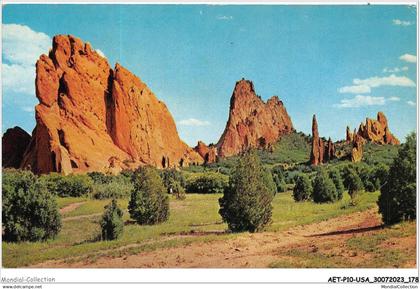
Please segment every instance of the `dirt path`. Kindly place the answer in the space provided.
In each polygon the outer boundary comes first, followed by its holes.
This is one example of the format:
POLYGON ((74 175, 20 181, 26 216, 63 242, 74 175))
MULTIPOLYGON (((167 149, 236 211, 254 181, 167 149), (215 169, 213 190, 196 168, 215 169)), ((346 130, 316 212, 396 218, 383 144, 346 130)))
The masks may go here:
POLYGON ((64 221, 70 221, 83 219, 88 218, 94 217, 102 215, 101 213, 97 213, 93 214, 83 215, 68 217, 61 219, 64 221))
POLYGON ((153 251, 120 257, 100 257, 94 262, 82 261, 74 263, 69 263, 62 261, 50 261, 34 266, 39 267, 64 267, 127 268, 139 267, 148 268, 164 267, 168 268, 191 267, 217 268, 266 267, 277 260, 282 251, 292 248, 298 248, 315 251, 326 241, 337 243, 337 247, 350 237, 361 234, 372 234, 377 230, 381 229, 381 221, 376 208, 365 211, 349 214, 318 223, 295 227, 282 232, 269 232, 249 234, 243 234, 233 239, 205 243, 199 242, 184 246, 153 251))
POLYGON ((87 202, 85 201, 81 202, 72 203, 64 207, 59 210, 60 214, 62 214, 62 215, 66 213, 68 213, 75 210, 76 209, 85 203, 87 202))

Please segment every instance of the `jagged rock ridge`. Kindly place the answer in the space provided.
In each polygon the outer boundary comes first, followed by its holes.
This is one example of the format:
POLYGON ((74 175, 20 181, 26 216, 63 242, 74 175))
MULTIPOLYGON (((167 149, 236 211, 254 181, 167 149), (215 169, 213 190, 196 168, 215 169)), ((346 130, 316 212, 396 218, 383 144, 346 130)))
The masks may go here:
POLYGON ((355 129, 354 133, 351 133, 349 127, 347 127, 346 132, 346 141, 349 142, 353 141, 356 134, 360 136, 364 141, 371 142, 377 144, 386 144, 399 145, 400 141, 391 133, 389 128, 387 119, 383 112, 377 112, 377 120, 366 118, 365 122, 362 122, 359 126, 358 130, 355 129))
POLYGON ((281 138, 282 135, 288 134, 294 131, 292 122, 282 102, 277 96, 273 96, 265 104, 255 92, 253 83, 251 81, 242 79, 236 83, 230 102, 229 118, 224 131, 220 139, 217 144, 217 152, 220 157, 226 157, 238 154, 250 148, 266 148, 281 138))
POLYGON ((165 104, 157 99, 148 87, 137 77, 117 63, 115 69, 111 69, 106 59, 94 51, 88 43, 84 43, 79 39, 70 35, 58 35, 53 38, 53 46, 48 56, 42 54, 36 65, 36 95, 40 102, 36 107, 36 125, 30 145, 21 164, 21 168, 29 168, 37 173, 60 172, 67 174, 75 172, 98 171, 118 171, 124 168, 134 168, 139 165, 148 164, 159 167, 183 166, 193 162, 201 163, 203 159, 179 138, 174 121, 165 104))

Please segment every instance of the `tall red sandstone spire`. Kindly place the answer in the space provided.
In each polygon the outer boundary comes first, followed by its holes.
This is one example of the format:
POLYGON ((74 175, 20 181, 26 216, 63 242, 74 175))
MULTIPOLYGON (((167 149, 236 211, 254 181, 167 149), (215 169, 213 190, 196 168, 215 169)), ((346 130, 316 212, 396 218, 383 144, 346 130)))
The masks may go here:
POLYGON ((322 145, 322 141, 319 137, 317 119, 316 121, 316 116, 314 113, 312 121, 312 146, 310 158, 310 161, 312 165, 317 165, 321 163, 322 163, 322 159, 320 155, 320 153, 322 145))
POLYGON ((318 126, 316 118, 316 115, 313 115, 312 124, 312 145, 310 157, 310 163, 315 166, 331 160, 335 157, 335 147, 330 137, 327 143, 326 143, 319 137, 318 126))

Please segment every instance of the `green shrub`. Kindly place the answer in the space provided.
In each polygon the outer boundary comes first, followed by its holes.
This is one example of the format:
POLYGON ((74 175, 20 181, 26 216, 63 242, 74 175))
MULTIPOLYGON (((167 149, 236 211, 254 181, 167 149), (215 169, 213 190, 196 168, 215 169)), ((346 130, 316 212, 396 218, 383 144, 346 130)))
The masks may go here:
POLYGON ((99 172, 90 172, 86 174, 92 179, 92 181, 96 184, 106 184, 110 183, 113 179, 113 176, 104 174, 105 173, 99 172))
POLYGON ((271 169, 271 170, 272 175, 275 176, 273 175, 277 175, 281 178, 284 178, 284 169, 282 165, 277 165, 275 166, 271 169))
POLYGON ((173 178, 170 182, 169 186, 170 188, 170 193, 175 196, 176 199, 180 200, 184 200, 186 197, 185 189, 184 188, 179 181, 173 180, 173 178))
POLYGON ((93 181, 89 176, 85 175, 71 175, 65 176, 55 173, 50 174, 41 176, 40 180, 48 189, 52 194, 62 197, 76 197, 87 196, 91 194, 93 190, 93 181))
POLYGON ((363 190, 363 183, 356 171, 353 168, 349 167, 348 168, 346 173, 345 184, 347 186, 348 192, 350 196, 353 201, 358 193, 363 190))
POLYGON ((295 185, 294 189, 293 190, 293 196, 294 200, 298 202, 301 201, 309 200, 312 194, 313 189, 309 177, 305 174, 300 174, 296 176, 295 185))
MULTIPOLYGON (((371 178, 372 177, 371 175, 367 182, 364 183, 363 186, 365 190, 365 191, 370 192, 375 192, 377 189, 379 184, 375 182, 377 181, 376 180, 371 178)), ((363 181, 362 182, 363 184, 363 181)))
POLYGON ((287 190, 287 185, 285 181, 284 176, 283 178, 276 174, 273 174, 273 180, 276 186, 276 191, 277 193, 286 192, 287 190))
POLYGON ((342 167, 341 169, 341 173, 343 181, 344 186, 347 190, 349 187, 352 175, 355 174, 357 175, 362 183, 362 187, 363 185, 363 183, 359 175, 358 174, 358 170, 356 165, 352 163, 342 167))
POLYGON ((276 191, 277 193, 284 192, 287 190, 287 185, 286 183, 284 174, 283 169, 281 166, 276 166, 272 168, 271 172, 273 180, 276 186, 276 191))
POLYGON ((273 182, 271 177, 268 171, 264 169, 256 152, 252 150, 244 154, 239 160, 230 178, 229 186, 224 192, 223 197, 219 199, 220 208, 219 212, 225 222, 227 222, 229 229, 234 232, 243 231, 255 232, 263 229, 271 221, 272 209, 271 203, 275 193, 268 182, 273 182))
POLYGON ((223 193, 225 189, 228 185, 228 180, 229 180, 228 176, 224 175, 220 173, 214 172, 209 171, 209 172, 200 173, 196 173, 191 176, 187 179, 186 190, 189 193, 201 193, 206 194, 219 193, 223 193))
POLYGON ((164 184, 165 188, 166 188, 168 193, 170 193, 173 184, 177 183, 184 188, 186 187, 186 180, 182 172, 178 171, 175 169, 165 169, 160 172, 160 175, 164 184))
POLYGON ((380 189, 387 181, 390 167, 384 164, 379 164, 375 166, 372 172, 372 178, 374 179, 373 181, 375 184, 375 191, 380 189))
POLYGON ((120 175, 125 177, 129 179, 130 180, 131 180, 134 174, 134 171, 133 170, 125 169, 121 171, 120 174, 120 175))
POLYGON ((61 220, 56 201, 53 195, 47 190, 46 186, 37 181, 36 177, 29 171, 8 170, 3 170, 3 177, 2 200, 2 216, 3 240, 12 242, 27 241, 44 241, 57 235, 61 228, 61 220))
POLYGON ((113 181, 109 183, 107 183, 94 185, 93 194, 92 192, 92 197, 96 199, 111 199, 115 198, 117 199, 126 197, 130 196, 131 193, 133 189, 133 185, 129 182, 117 181, 113 181))
POLYGON ((329 174, 329 176, 333 182, 335 186, 337 195, 337 200, 341 200, 343 198, 344 190, 345 190, 344 187, 343 181, 340 174, 338 170, 334 169, 330 169, 329 174))
POLYGON ((131 218, 135 220, 140 224, 145 224, 149 225, 163 222, 167 220, 169 216, 169 199, 166 193, 166 190, 157 170, 149 166, 148 166, 137 169, 132 178, 132 182, 134 186, 129 203, 128 207, 131 218))
POLYGON ((376 181, 376 179, 374 175, 373 168, 368 165, 364 163, 358 163, 358 164, 354 166, 354 168, 357 174, 360 178, 362 182, 363 186, 364 189, 369 192, 373 192, 377 190, 378 189, 378 185, 376 181))
POLYGON ((42 175, 38 178, 40 183, 41 183, 46 186, 47 190, 52 194, 56 196, 59 196, 60 191, 59 188, 60 181, 64 178, 64 176, 58 173, 53 172, 48 174, 42 175))
POLYGON ((123 219, 123 211, 119 208, 115 199, 113 199, 109 204, 104 207, 105 211, 100 222, 101 229, 102 233, 102 240, 111 240, 118 239, 122 235, 124 226, 123 219))
POLYGON ((275 195, 277 191, 276 183, 275 183, 272 175, 269 169, 268 169, 264 167, 262 168, 263 172, 262 175, 265 186, 268 188, 269 192, 275 195))
POLYGON ((333 182, 328 175, 325 170, 321 169, 322 170, 319 170, 314 180, 313 185, 313 192, 312 197, 314 201, 314 202, 318 203, 333 202, 337 200, 338 196, 336 188, 333 182))
POLYGON ((381 189, 381 193, 378 201, 379 211, 382 215, 383 222, 388 225, 397 223, 404 220, 416 220, 416 137, 415 133, 411 133, 406 139, 406 141, 401 147, 398 152, 398 156, 394 160, 390 168, 387 180, 381 189))

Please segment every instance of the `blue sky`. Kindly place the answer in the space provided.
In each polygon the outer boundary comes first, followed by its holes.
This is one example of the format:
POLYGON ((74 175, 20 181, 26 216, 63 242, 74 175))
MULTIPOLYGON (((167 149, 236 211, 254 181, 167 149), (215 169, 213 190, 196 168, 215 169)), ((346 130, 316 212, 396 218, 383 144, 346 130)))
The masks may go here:
POLYGON ((55 34, 71 34, 91 43, 93 47, 103 52, 112 67, 118 62, 140 77, 168 107, 176 121, 179 134, 189 145, 195 145, 198 140, 216 143, 224 129, 228 116, 229 102, 235 82, 243 77, 253 81, 257 93, 265 100, 277 94, 285 105, 297 130, 310 133, 312 115, 316 113, 321 136, 344 139, 346 125, 354 127, 367 117, 375 118, 378 111, 383 111, 388 118, 391 130, 402 140, 410 132, 416 130, 416 9, 409 6, 372 5, 368 6, 322 6, 184 5, 3 5, 3 129, 18 125, 31 132, 35 124, 33 106, 38 103, 34 91, 34 64, 41 53, 47 53, 55 34))

